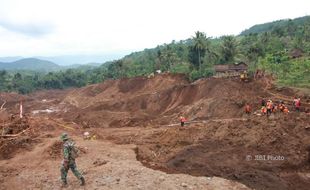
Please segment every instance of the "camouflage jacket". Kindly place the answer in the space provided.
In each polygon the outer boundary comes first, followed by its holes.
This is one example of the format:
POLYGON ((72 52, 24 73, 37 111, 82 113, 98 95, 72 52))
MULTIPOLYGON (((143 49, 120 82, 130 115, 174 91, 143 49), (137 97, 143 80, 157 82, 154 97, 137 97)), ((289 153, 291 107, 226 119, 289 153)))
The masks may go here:
POLYGON ((69 161, 69 163, 76 161, 74 160, 76 159, 71 156, 72 147, 76 146, 75 145, 75 142, 70 139, 66 141, 65 141, 63 145, 63 152, 64 160, 69 161))

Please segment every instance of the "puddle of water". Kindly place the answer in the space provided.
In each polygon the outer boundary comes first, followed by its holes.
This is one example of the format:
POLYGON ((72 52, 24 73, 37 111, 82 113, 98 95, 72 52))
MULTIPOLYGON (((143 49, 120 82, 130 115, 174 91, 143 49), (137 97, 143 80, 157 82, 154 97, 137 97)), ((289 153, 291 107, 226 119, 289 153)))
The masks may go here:
POLYGON ((47 113, 51 113, 59 111, 55 109, 46 109, 44 110, 34 110, 33 109, 32 114, 47 113))

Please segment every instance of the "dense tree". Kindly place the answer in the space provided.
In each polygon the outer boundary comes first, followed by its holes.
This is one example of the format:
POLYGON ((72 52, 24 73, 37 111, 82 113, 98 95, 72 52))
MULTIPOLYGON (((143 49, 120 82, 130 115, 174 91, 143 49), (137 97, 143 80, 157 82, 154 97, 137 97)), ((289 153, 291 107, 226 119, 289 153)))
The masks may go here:
POLYGON ((222 59, 224 63, 233 63, 234 61, 234 59, 237 53, 237 43, 235 37, 231 35, 227 36, 223 36, 222 38, 221 53, 222 59))
POLYGON ((173 41, 169 44, 160 45, 153 49, 148 49, 138 52, 134 52, 121 59, 106 63, 97 68, 71 69, 64 71, 45 73, 36 73, 28 71, 0 71, 0 91, 13 91, 23 93, 27 93, 37 89, 46 89, 76 87, 80 87, 89 84, 98 83, 108 79, 114 79, 126 77, 145 76, 159 69, 176 73, 187 73, 190 79, 195 80, 204 77, 208 77, 214 75, 213 64, 233 63, 236 61, 244 61, 250 66, 251 72, 258 68, 263 69, 276 77, 279 83, 286 85, 292 85, 304 87, 310 87, 309 76, 310 67, 309 63, 310 55, 310 17, 304 17, 292 20, 283 20, 261 25, 257 25, 243 32, 238 36, 225 36, 217 38, 207 38, 205 34, 198 31, 192 39, 183 40, 179 42, 173 41))
POLYGON ((207 47, 209 44, 208 40, 205 33, 197 31, 196 33, 195 31, 195 35, 193 38, 193 44, 191 47, 191 59, 190 59, 193 65, 197 67, 198 66, 199 68, 200 73, 201 71, 201 67, 202 61, 205 55, 207 47), (198 61, 198 65, 197 62, 197 60, 198 61), (198 57, 198 60, 197 59, 198 57))
POLYGON ((7 78, 8 76, 7 71, 3 70, 1 70, 0 73, 0 90, 3 89, 1 90, 6 91, 7 89, 7 78))
POLYGON ((170 70, 168 71, 170 71, 172 66, 173 66, 178 62, 178 58, 176 53, 172 47, 172 45, 168 45, 160 51, 160 57, 159 55, 160 63, 160 69, 164 71, 170 70))

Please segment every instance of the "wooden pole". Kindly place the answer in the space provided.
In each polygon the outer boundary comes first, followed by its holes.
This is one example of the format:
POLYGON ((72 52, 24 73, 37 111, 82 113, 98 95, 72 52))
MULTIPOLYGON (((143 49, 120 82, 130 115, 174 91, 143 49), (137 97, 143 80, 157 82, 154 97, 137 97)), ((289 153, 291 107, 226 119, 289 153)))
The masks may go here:
POLYGON ((22 101, 20 101, 20 118, 24 117, 23 116, 23 108, 22 101))

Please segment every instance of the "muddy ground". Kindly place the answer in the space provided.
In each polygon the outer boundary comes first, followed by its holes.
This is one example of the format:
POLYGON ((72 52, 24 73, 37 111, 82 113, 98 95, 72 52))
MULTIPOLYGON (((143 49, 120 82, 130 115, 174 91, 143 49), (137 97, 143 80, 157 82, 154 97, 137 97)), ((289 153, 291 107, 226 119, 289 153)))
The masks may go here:
MULTIPOLYGON (((266 78, 244 84, 236 79, 204 79, 191 83, 182 75, 161 74, 151 78, 141 77, 111 81, 76 89, 70 89, 63 91, 42 91, 26 96, 8 93, 0 93, 0 101, 7 101, 0 113, 0 127, 2 134, 0 141, 0 170, 2 189, 20 189, 21 185, 27 189, 59 189, 59 166, 61 159, 61 143, 58 137, 64 131, 68 132, 83 150, 78 162, 88 182, 85 189, 247 189, 308 189, 310 182, 309 146, 310 142, 310 117, 306 110, 310 108, 310 95, 290 88, 277 88, 266 78), (289 106, 290 114, 276 113, 269 117, 258 115, 262 98, 271 99, 275 102, 282 100, 289 106), (297 113, 293 108, 291 101, 295 95, 302 98, 302 111, 297 113), (18 118, 19 103, 22 98, 26 114, 22 120, 18 118), (246 102, 251 104, 253 111, 251 115, 244 115, 243 108, 246 102), (189 120, 183 128, 179 127, 178 119, 181 114, 189 120), (91 140, 82 140, 85 130, 95 137, 91 140)), ((78 188, 78 183, 71 174, 69 188, 74 189, 78 188)))

